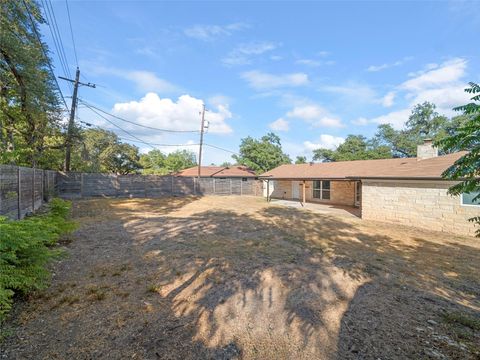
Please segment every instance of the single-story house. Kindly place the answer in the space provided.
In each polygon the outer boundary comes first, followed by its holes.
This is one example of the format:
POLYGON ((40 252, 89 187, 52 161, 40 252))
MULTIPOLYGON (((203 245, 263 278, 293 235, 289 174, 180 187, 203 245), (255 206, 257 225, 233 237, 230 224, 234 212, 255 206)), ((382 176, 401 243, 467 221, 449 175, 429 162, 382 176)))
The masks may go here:
POLYGON ((282 165, 259 176, 264 182, 264 197, 271 198, 298 200, 303 203, 312 202, 355 207, 361 208, 361 218, 394 222, 429 229, 468 235, 474 235, 475 225, 467 220, 472 217, 480 215, 480 202, 472 202, 476 194, 471 193, 458 196, 451 196, 447 192, 450 187, 458 182, 443 179, 441 174, 466 152, 461 152, 440 156, 430 140, 426 140, 424 144, 418 146, 417 158, 401 158, 374 160, 363 160, 338 162, 282 165))
MULTIPOLYGON (((200 177, 205 178, 218 178, 222 179, 233 178, 241 178, 245 181, 257 179, 257 176, 254 171, 245 166, 237 165, 231 166, 201 166, 200 171, 200 177)), ((175 176, 184 177, 198 177, 198 165, 193 167, 182 170, 175 174, 175 176)))

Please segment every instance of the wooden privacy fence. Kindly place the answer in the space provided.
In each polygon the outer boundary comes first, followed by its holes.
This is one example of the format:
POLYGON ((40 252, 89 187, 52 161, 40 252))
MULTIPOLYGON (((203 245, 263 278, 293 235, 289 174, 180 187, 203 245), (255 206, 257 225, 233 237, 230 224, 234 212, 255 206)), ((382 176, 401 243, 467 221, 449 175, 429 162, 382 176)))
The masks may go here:
POLYGON ((55 171, 22 167, 7 165, 0 165, 0 216, 5 216, 14 219, 21 219, 28 213, 35 212, 44 202, 49 200, 56 192, 57 172, 55 171))
POLYGON ((246 178, 202 178, 153 175, 123 175, 92 173, 82 173, 70 172, 58 174, 58 192, 59 196, 70 198, 81 197, 151 197, 194 195, 241 195, 262 196, 262 181, 246 178))

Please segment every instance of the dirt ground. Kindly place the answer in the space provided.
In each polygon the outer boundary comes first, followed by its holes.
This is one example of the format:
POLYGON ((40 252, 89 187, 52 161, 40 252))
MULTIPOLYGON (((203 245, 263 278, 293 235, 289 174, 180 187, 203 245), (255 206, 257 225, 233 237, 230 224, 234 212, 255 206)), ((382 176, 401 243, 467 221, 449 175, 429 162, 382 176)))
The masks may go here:
POLYGON ((127 199, 82 200, 74 203, 73 215, 80 229, 62 243, 68 255, 54 264, 51 287, 16 305, 11 317, 2 328, 1 358, 16 359, 403 359, 480 359, 480 240, 348 217, 314 213, 306 210, 276 206, 254 197, 212 197, 203 198, 127 199))

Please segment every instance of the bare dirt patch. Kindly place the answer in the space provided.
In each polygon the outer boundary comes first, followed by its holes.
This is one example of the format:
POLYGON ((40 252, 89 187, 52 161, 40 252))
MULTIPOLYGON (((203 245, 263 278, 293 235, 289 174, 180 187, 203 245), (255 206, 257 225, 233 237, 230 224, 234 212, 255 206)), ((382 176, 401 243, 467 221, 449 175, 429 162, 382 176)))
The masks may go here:
POLYGON ((51 288, 17 305, 11 319, 3 325, 9 334, 0 346, 3 357, 25 359, 126 359, 379 359, 430 358, 476 359, 480 357, 480 240, 333 215, 319 214, 299 209, 273 206, 253 197, 158 198, 156 199, 104 199, 79 201, 74 204, 74 216, 81 226, 66 247, 69 256, 53 265, 54 275, 51 288))

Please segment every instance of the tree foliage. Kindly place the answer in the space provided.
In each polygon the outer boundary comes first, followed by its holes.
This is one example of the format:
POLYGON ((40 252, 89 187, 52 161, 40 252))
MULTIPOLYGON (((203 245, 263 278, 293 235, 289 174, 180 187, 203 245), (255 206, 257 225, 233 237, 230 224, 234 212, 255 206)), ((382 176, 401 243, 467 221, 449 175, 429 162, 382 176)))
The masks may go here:
MULTIPOLYGON (((390 147, 394 157, 416 157, 417 145, 421 144, 427 138, 438 141, 451 134, 465 120, 465 116, 458 116, 450 119, 436 112, 436 106, 428 101, 415 106, 405 125, 404 129, 398 130, 394 129, 390 124, 383 124, 379 126, 375 138, 379 143, 390 147)), ((441 153, 446 153, 446 150, 441 150, 441 153)))
POLYGON ((259 139, 255 139, 250 136, 242 139, 239 150, 239 155, 232 155, 233 159, 238 163, 244 165, 257 172, 264 172, 272 169, 280 165, 291 163, 291 159, 282 150, 280 138, 275 134, 271 132, 259 139))
MULTIPOLYGON (((59 106, 59 99, 53 77, 48 67, 49 59, 43 54, 42 45, 37 38, 38 26, 44 22, 37 3, 33 0, 24 1, 0 1, 0 159, 1 163, 15 163, 19 165, 40 166, 50 168, 55 168, 57 158, 61 156, 61 150, 63 146, 61 119, 61 110, 59 106), (25 5, 30 9, 31 17, 25 5)), ((47 45, 43 44, 44 48, 48 51, 47 45)))
MULTIPOLYGON (((462 180, 448 190, 451 195, 459 195, 463 193, 473 193, 480 192, 480 85, 473 83, 469 83, 470 87, 464 90, 468 93, 472 95, 472 102, 454 109, 454 110, 463 112, 467 120, 451 135, 438 141, 436 144, 446 151, 451 152, 465 150, 469 152, 456 161, 453 165, 444 172, 443 177, 454 180, 462 180)), ((480 216, 469 219, 480 226, 480 216)), ((480 202, 480 193, 472 200, 480 202)), ((476 235, 480 237, 480 228, 476 235)))
POLYGON ((143 173, 148 174, 156 174, 163 175, 176 172, 197 165, 195 155, 192 151, 184 150, 178 150, 166 155, 159 150, 155 149, 141 156, 140 161, 143 173))
POLYGON ((307 163, 307 158, 304 156, 297 156, 295 162, 295 164, 303 164, 307 163))
MULTIPOLYGON (((376 134, 370 140, 361 135, 349 135, 344 142, 334 150, 330 149, 322 148, 314 150, 314 160, 327 161, 339 161, 373 159, 378 159, 396 157, 415 157, 417 152, 417 146, 423 143, 424 139, 429 138, 438 141, 453 134, 457 128, 467 121, 470 115, 466 114, 454 117, 450 119, 437 113, 435 104, 425 102, 414 106, 411 114, 405 124, 404 128, 400 130, 395 129, 391 124, 382 124, 378 126, 376 134)), ((448 153, 454 151, 454 149, 439 149, 442 154, 448 153)))
POLYGON ((74 146, 72 157, 72 170, 84 172, 105 172, 123 174, 136 173, 140 168, 139 158, 140 159, 138 148, 132 145, 121 142, 116 134, 110 131, 101 129, 88 129, 82 130, 79 134, 79 139, 74 146))
POLYGON ((376 159, 388 158, 392 157, 391 152, 389 147, 384 145, 379 145, 374 139, 370 140, 361 135, 348 135, 345 141, 334 150, 328 149, 317 149, 313 151, 313 159, 326 162, 355 160, 376 159))

